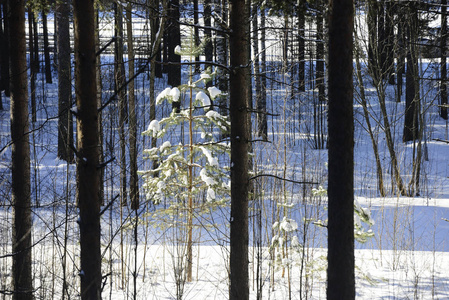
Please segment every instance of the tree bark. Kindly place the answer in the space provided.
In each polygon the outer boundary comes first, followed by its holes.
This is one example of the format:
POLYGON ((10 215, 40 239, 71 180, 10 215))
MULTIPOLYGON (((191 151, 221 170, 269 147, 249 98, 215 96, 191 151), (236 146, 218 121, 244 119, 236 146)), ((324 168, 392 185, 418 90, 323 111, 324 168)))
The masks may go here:
POLYGON ((418 29, 418 15, 417 8, 414 4, 409 3, 408 11, 407 34, 407 58, 406 81, 406 100, 404 124, 403 138, 403 142, 413 141, 419 138, 419 120, 418 115, 420 99, 419 100, 418 62, 417 47, 416 45, 417 41, 416 32, 418 29))
MULTIPOLYGON (((194 27, 194 43, 195 47, 199 45, 200 43, 199 32, 199 28, 195 25, 199 24, 199 9, 198 0, 193 0, 193 7, 194 27)), ((195 73, 200 73, 200 71, 201 69, 199 64, 195 64, 194 70, 195 68, 195 73)), ((195 62, 199 62, 200 61, 200 57, 199 56, 195 56, 195 62)))
MULTIPOLYGON (((228 44, 227 35, 223 32, 217 32, 216 43, 216 60, 218 64, 226 66, 228 65, 228 44)), ((226 28, 228 20, 227 0, 216 0, 215 11, 217 15, 221 17, 221 22, 215 25, 223 31, 226 31, 226 28)), ((227 70, 218 67, 217 76, 217 80, 219 89, 223 92, 228 92, 228 87, 227 70)), ((220 114, 225 115, 229 114, 227 97, 221 97, 218 104, 220 114)))
POLYGON ((446 120, 448 119, 448 111, 447 106, 448 102, 447 87, 447 58, 446 60, 447 52, 447 0, 441 0, 441 39, 440 43, 441 49, 441 72, 440 95, 440 104, 442 105, 440 108, 440 117, 446 120))
POLYGON ((331 14, 329 20, 329 73, 328 88, 329 104, 328 121, 329 147, 328 168, 329 172, 328 179, 328 197, 329 201, 328 216, 328 241, 327 300, 355 299, 354 249, 354 134, 353 99, 353 37, 354 13, 352 0, 331 1, 331 14))
POLYGON ((88 300, 101 299, 101 266, 100 237, 101 233, 100 226, 100 200, 99 143, 96 76, 96 66, 95 15, 93 1, 89 0, 73 0, 75 36, 75 86, 77 110, 77 150, 77 198, 80 214, 79 222, 80 230, 81 264, 80 268, 81 290, 81 299, 88 300))
POLYGON ((403 75, 405 72, 405 58, 404 49, 405 51, 404 42, 405 38, 404 33, 404 25, 405 27, 404 17, 402 14, 398 14, 397 23, 397 45, 396 49, 397 65, 396 67, 397 71, 397 89, 396 102, 401 102, 403 91, 403 75))
POLYGON ((260 68, 259 42, 258 17, 259 10, 258 9, 258 4, 254 2, 253 5, 251 15, 252 13, 252 29, 253 35, 252 39, 253 49, 253 56, 254 76, 256 96, 255 99, 257 111, 257 135, 263 139, 263 140, 267 140, 267 135, 266 102, 264 103, 262 99, 265 89, 262 89, 261 73, 260 68))
POLYGON ((230 0, 230 7, 230 57, 231 61, 230 86, 230 107, 231 129, 231 201, 230 234, 230 299, 244 300, 249 298, 248 255, 248 201, 249 179, 248 173, 249 165, 248 153, 250 141, 250 134, 248 126, 249 92, 251 86, 249 75, 250 69, 248 48, 249 42, 249 36, 248 27, 249 17, 245 0, 230 0))
POLYGON ((213 51, 212 36, 210 26, 211 28, 211 0, 204 0, 204 24, 206 28, 205 27, 204 33, 205 37, 209 40, 206 43, 204 51, 205 51, 205 60, 211 62, 213 59, 213 51))
POLYGON ((29 50, 30 72, 30 79, 31 101, 31 106, 32 122, 36 122, 37 117, 36 114, 36 75, 38 71, 38 58, 36 57, 36 53, 35 48, 37 48, 37 44, 35 42, 36 39, 34 37, 38 32, 34 29, 36 25, 35 18, 32 7, 30 5, 28 8, 28 21, 29 29, 28 27, 29 35, 29 50))
POLYGON ((368 35, 368 67, 372 75, 378 77, 377 71, 378 67, 376 58, 378 53, 377 46, 377 2, 374 0, 368 0, 367 5, 368 13, 367 17, 368 35))
MULTIPOLYGON (((170 63, 168 67, 168 84, 173 87, 181 86, 181 56, 174 53, 174 50, 177 45, 181 45, 180 27, 179 22, 180 15, 179 0, 170 0, 169 13, 170 18, 169 18, 167 30, 168 37, 168 60, 170 63)), ((172 107, 176 112, 180 112, 180 102, 172 102, 172 107)))
MULTIPOLYGON (((129 91, 128 95, 129 105, 129 145, 130 167, 130 200, 132 209, 137 210, 139 206, 139 190, 138 186, 137 163, 137 126, 136 111, 135 84, 133 79, 129 84, 129 91)), ((129 2, 126 8, 126 23, 127 33, 128 55, 128 73, 129 78, 133 78, 135 65, 134 62, 134 51, 132 21, 132 6, 129 2)))
POLYGON ((127 205, 127 187, 126 164, 126 149, 125 128, 125 124, 127 120, 126 111, 126 89, 122 88, 126 81, 123 57, 123 47, 124 43, 123 41, 124 37, 123 32, 123 9, 121 3, 114 2, 115 16, 115 35, 117 38, 115 44, 114 59, 115 57, 115 87, 116 91, 121 90, 117 93, 118 95, 119 139, 120 141, 120 193, 121 205, 127 205))
POLYGON ((324 37, 324 7, 321 1, 319 1, 318 8, 319 13, 317 13, 317 33, 316 56, 316 83, 318 90, 318 94, 320 105, 325 101, 325 86, 324 82, 325 78, 324 67, 324 44, 325 46, 324 37))
POLYGON ((8 13, 10 49, 9 55, 10 59, 10 81, 11 101, 10 110, 11 116, 10 125, 12 144, 12 184, 11 195, 14 208, 12 245, 13 259, 13 300, 24 300, 33 299, 31 242, 32 232, 30 181, 30 159, 28 102, 28 85, 26 51, 25 18, 25 1, 17 0, 8 2, 8 13))
POLYGON ((6 96, 9 97, 10 95, 9 71, 9 38, 8 34, 9 30, 8 20, 6 10, 7 4, 7 0, 2 0, 1 2, 0 11, 2 15, 3 24, 2 28, 2 32, 1 47, 0 45, 1 51, 1 62, 0 60, 1 65, 0 82, 0 91, 4 91, 6 96))
POLYGON ((43 8, 42 15, 43 32, 44 44, 44 55, 45 69, 45 73, 46 83, 51 84, 52 82, 51 61, 50 56, 49 41, 48 34, 47 15, 47 11, 46 13, 48 3, 47 5, 46 1, 44 1, 44 3, 45 7, 43 8))
POLYGON ((57 31, 58 35, 57 43, 58 61, 58 105, 59 109, 58 130, 58 157, 70 163, 74 162, 74 155, 71 147, 73 144, 73 123, 70 109, 72 104, 71 59, 70 34, 69 22, 70 8, 69 0, 62 1, 58 1, 56 8, 57 31))
POLYGON ((298 90, 303 92, 305 89, 305 24, 306 0, 300 0, 297 7, 298 25, 298 90))
MULTIPOLYGON (((102 83, 101 60, 101 55, 96 55, 96 69, 97 91, 97 106, 99 109, 102 105, 102 83)), ((102 111, 98 115, 98 128, 99 132, 98 136, 99 140, 99 146, 100 150, 99 161, 102 162, 104 161, 103 142, 104 141, 102 119, 103 121, 102 111)), ((98 7, 95 11, 95 40, 96 46, 95 44, 96 54, 100 49, 99 11, 98 7)), ((103 166, 100 170, 100 187, 99 196, 101 200, 101 205, 104 205, 104 181, 105 169, 103 166)))
POLYGON ((389 1, 384 5, 386 5, 385 10, 385 33, 386 37, 385 54, 386 58, 385 63, 386 67, 385 72, 388 79, 388 83, 393 85, 395 83, 394 76, 394 18, 395 4, 389 1))

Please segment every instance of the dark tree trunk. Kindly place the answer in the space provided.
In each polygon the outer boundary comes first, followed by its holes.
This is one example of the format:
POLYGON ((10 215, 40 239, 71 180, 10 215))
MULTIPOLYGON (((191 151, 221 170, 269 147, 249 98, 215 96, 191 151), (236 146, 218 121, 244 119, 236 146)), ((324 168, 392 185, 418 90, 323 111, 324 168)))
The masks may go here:
POLYGON ((2 12, 2 8, 3 4, 0 0, 0 110, 3 110, 3 106, 2 97, 3 99, 1 92, 5 90, 6 85, 5 78, 3 70, 5 69, 4 61, 3 57, 5 56, 3 44, 5 43, 5 35, 3 30, 4 26, 3 27, 4 20, 2 12))
POLYGON ((385 5, 384 0, 380 0, 377 4, 377 10, 378 8, 377 14, 378 18, 377 27, 377 39, 378 37, 377 43, 378 47, 377 49, 378 53, 377 58, 377 62, 380 74, 379 80, 383 80, 387 78, 386 69, 386 48, 387 44, 386 40, 385 23, 385 5))
POLYGON ((204 49, 205 56, 205 60, 211 62, 213 59, 213 48, 211 31, 210 26, 211 28, 211 0, 205 0, 204 3, 204 22, 206 29, 205 27, 204 34, 205 36, 208 40, 205 46, 205 51, 204 49))
POLYGON ((51 84, 52 82, 51 61, 50 56, 49 41, 48 32, 47 19, 46 6, 42 12, 43 35, 44 41, 44 53, 45 71, 46 83, 51 84))
POLYGON ((305 24, 306 0, 300 0, 297 8, 298 26, 298 87, 299 91, 305 91, 305 24))
MULTIPOLYGON (((193 9, 194 25, 200 24, 199 23, 199 15, 198 0, 193 0, 193 4, 194 8, 193 9)), ((200 43, 199 33, 199 29, 198 26, 194 26, 194 42, 195 46, 198 46, 200 43)), ((196 73, 199 73, 201 69, 199 64, 195 64, 195 66, 194 68, 196 73)), ((195 56, 195 62, 199 62, 200 58, 199 56, 195 56)))
MULTIPOLYGON (((4 91, 6 96, 9 97, 10 95, 9 71, 9 38, 8 34, 9 28, 8 22, 9 23, 6 12, 6 5, 7 7, 6 0, 2 0, 1 3, 0 12, 2 15, 3 24, 2 29, 2 38, 0 43, 1 53, 1 58, 0 65, 1 63, 0 84, 0 91, 4 91)), ((0 102, 1 104, 1 99, 0 102)))
MULTIPOLYGON (((218 64, 226 66, 228 65, 228 44, 227 35, 223 32, 217 32, 216 43, 216 60, 218 64)), ((228 19, 227 14, 228 14, 227 5, 227 0, 222 1, 216 0, 215 11, 217 15, 221 17, 222 21, 227 23, 228 19)), ((228 92, 228 84, 227 73, 225 69, 219 68, 217 77, 218 85, 219 89, 223 92, 228 92)), ((220 113, 223 115, 229 115, 227 97, 221 97, 218 104, 220 113)), ((225 32, 227 25, 220 22, 216 26, 225 32)))
MULTIPOLYGON (((181 45, 180 27, 179 22, 180 15, 179 0, 170 0, 169 13, 169 17, 167 30, 168 38, 168 60, 170 63, 168 67, 168 84, 173 87, 181 86, 181 55, 175 54, 174 50, 177 45, 181 45)), ((172 102, 172 108, 178 112, 180 111, 180 101, 176 102, 172 102)), ((165 38, 163 42, 166 42, 165 38)))
POLYGON ((58 132, 58 157, 70 163, 74 162, 74 155, 71 147, 73 144, 73 123, 70 109, 72 105, 71 58, 70 35, 69 19, 70 13, 70 5, 69 0, 65 0, 63 1, 58 1, 56 8, 57 31, 59 36, 57 40, 58 58, 58 102, 59 109, 58 132))
POLYGON ((419 105, 419 93, 418 70, 418 60, 416 42, 417 42, 416 31, 418 30, 417 23, 418 22, 417 9, 413 3, 409 3, 408 11, 407 34, 407 57, 406 80, 406 100, 403 137, 403 142, 413 141, 419 138, 419 121, 418 117, 419 105))
MULTIPOLYGON (((160 20, 161 18, 159 14, 158 16, 159 7, 160 5, 159 0, 151 0, 150 3, 149 13, 150 21, 150 25, 151 35, 150 39, 151 43, 150 42, 150 47, 153 47, 154 42, 156 39, 156 35, 160 27, 160 20)), ((156 50, 155 61, 156 62, 153 67, 155 68, 155 76, 158 78, 162 78, 162 51, 162 50, 159 44, 156 50)))
POLYGON ((282 66, 283 70, 282 71, 283 73, 287 73, 288 65, 289 64, 288 59, 289 38, 288 36, 289 28, 289 17, 287 13, 284 13, 284 25, 282 41, 283 45, 282 46, 282 66))
POLYGON ((377 2, 374 0, 368 0, 368 14, 367 18, 368 34, 368 67, 371 72, 375 77, 379 75, 376 75, 377 71, 377 59, 376 59, 378 51, 377 48, 377 2))
POLYGON ((99 147, 98 116, 97 107, 96 66, 95 15, 93 1, 89 0, 73 0, 75 35, 75 87, 77 110, 77 148, 78 152, 77 159, 77 200, 79 207, 80 244, 81 250, 80 261, 81 299, 86 300, 101 299, 101 250, 100 238, 101 234, 100 225, 100 196, 99 147))
MULTIPOLYGON (((130 195, 131 209, 137 210, 139 206, 139 195, 137 167, 137 127, 136 110, 135 87, 134 79, 129 84, 129 146, 130 168, 130 195)), ((129 78, 133 78, 135 73, 133 36, 132 21, 132 8, 131 3, 128 3, 126 10, 126 24, 127 32, 128 54, 128 70, 129 78)))
POLYGON ((30 150, 28 130, 29 130, 27 71, 25 23, 25 2, 21 0, 9 1, 8 13, 10 48, 10 78, 11 104, 10 108, 11 118, 12 162, 11 195, 14 208, 12 244, 13 262, 13 300, 24 300, 33 299, 31 243, 32 237, 31 201, 30 192, 30 150))
POLYGON ((38 64, 39 64, 35 49, 37 48, 37 44, 35 43, 36 39, 34 37, 38 32, 34 29, 36 25, 35 18, 32 7, 30 5, 28 8, 28 14, 29 36, 29 50, 30 72, 30 78, 31 100, 31 106, 32 122, 36 122, 37 117, 36 114, 36 77, 38 70, 38 64))
POLYGON ((117 38, 115 44, 114 59, 115 57, 115 87, 118 98, 119 135, 120 145, 120 191, 121 205, 127 205, 127 187, 126 164, 126 149, 125 128, 125 124, 127 121, 126 96, 126 91, 123 87, 126 81, 123 57, 123 47, 124 43, 123 38, 124 38, 123 31, 123 9, 121 4, 114 2, 115 18, 115 35, 117 38))
POLYGON ((251 87, 249 75, 249 36, 248 27, 249 17, 245 0, 231 0, 230 5, 230 65, 232 70, 230 74, 230 107, 231 129, 231 201, 230 234, 230 299, 244 300, 249 298, 248 247, 248 221, 249 159, 248 154, 250 139, 249 124, 248 120, 249 116, 248 111, 250 99, 248 94, 251 87))
POLYGON ((355 299, 354 254, 354 188, 353 184, 354 164, 354 152, 353 83, 353 20, 354 14, 352 0, 331 1, 332 6, 329 21, 329 69, 328 92, 329 101, 328 124, 329 143, 328 172, 328 197, 329 201, 328 216, 328 265, 327 276, 328 280, 327 295, 328 300, 355 299))
POLYGON ((324 67, 324 35, 324 9, 323 5, 321 1, 319 1, 318 8, 319 13, 317 13, 317 33, 316 56, 316 83, 318 90, 318 95, 320 104, 324 103, 325 99, 325 84, 324 82, 325 78, 324 67))
POLYGON ((260 38, 261 44, 261 52, 260 59, 261 57, 260 70, 260 78, 261 90, 260 101, 257 107, 258 111, 266 112, 259 116, 261 117, 258 130, 268 137, 268 133, 267 114, 266 115, 267 107, 267 95, 266 90, 267 82, 266 69, 267 71, 266 64, 266 31, 265 27, 266 21, 266 11, 263 7, 260 11, 261 15, 261 25, 260 23, 261 30, 261 34, 260 38))
POLYGON ((447 52, 447 0, 441 0, 441 39, 440 43, 441 49, 441 72, 440 95, 441 103, 440 112, 440 117, 446 120, 448 119, 448 110, 447 106, 448 102, 447 87, 447 58, 446 60, 447 52))
POLYGON ((405 41, 404 28, 405 26, 404 17, 402 14, 398 14, 397 25, 397 55, 396 53, 397 61, 397 90, 396 101, 401 102, 403 91, 403 75, 405 72, 405 41))
MULTIPOLYGON (((161 48, 162 58, 162 63, 163 61, 162 68, 162 72, 166 74, 170 71, 169 70, 168 60, 169 62, 168 53, 169 36, 168 31, 169 21, 167 20, 166 22, 168 23, 166 27, 166 29, 163 33, 163 43, 161 48)), ((171 16, 168 17, 171 18, 171 16)))
POLYGON ((394 22, 393 24, 394 19, 394 15, 395 5, 391 2, 387 2, 385 12, 385 28, 386 42, 385 51, 386 61, 385 59, 386 70, 385 70, 388 80, 388 84, 395 84, 394 75, 394 22))
POLYGON ((254 1, 252 9, 252 29, 253 35, 252 39, 253 49, 253 58, 255 85, 256 97, 255 97, 257 112, 257 135, 263 139, 263 140, 267 140, 267 129, 266 106, 266 102, 263 101, 265 90, 262 86, 262 81, 261 77, 260 64, 259 41, 260 41, 258 31, 258 14, 259 16, 258 4, 254 1))
MULTIPOLYGON (((97 91, 97 106, 99 109, 102 105, 102 83, 101 60, 101 55, 96 55, 96 69, 97 91)), ((102 111, 98 114, 99 146, 100 150, 99 159, 100 163, 104 161, 103 142, 104 141, 102 119, 103 121, 102 111)), ((98 7, 95 11, 95 40, 96 46, 95 44, 96 54, 100 49, 99 14, 98 7)), ((104 205, 104 179, 105 169, 103 166, 100 170, 100 187, 99 196, 101 200, 101 205, 104 205)))

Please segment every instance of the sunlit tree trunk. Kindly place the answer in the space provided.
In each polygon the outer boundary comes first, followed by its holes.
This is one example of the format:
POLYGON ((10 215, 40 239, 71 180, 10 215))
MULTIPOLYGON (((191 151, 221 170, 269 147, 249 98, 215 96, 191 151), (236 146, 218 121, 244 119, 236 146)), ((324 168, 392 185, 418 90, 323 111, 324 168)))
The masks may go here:
POLYGON ((75 89, 77 109, 77 198, 80 216, 78 221, 80 229, 80 244, 81 252, 80 259, 81 263, 79 272, 81 283, 81 300, 92 300, 101 299, 101 250, 100 238, 101 234, 100 225, 100 183, 99 160, 99 136, 97 102, 96 60, 95 21, 95 15, 93 1, 89 0, 73 0, 75 36, 75 89))
POLYGON ((13 300, 33 300, 32 270, 31 265, 32 261, 31 250, 32 232, 30 174, 30 148, 28 130, 29 130, 27 70, 25 26, 25 1, 17 0, 9 2, 8 12, 10 49, 10 89, 11 93, 10 116, 10 125, 12 145, 11 196, 14 209, 12 240, 13 265, 12 269, 13 277, 13 300))
POLYGON ((327 300, 355 299, 354 218, 354 128, 353 105, 353 47, 354 13, 352 0, 332 0, 331 5, 331 14, 329 20, 329 70, 328 91, 329 101, 328 124, 329 141, 328 174, 328 197, 329 201, 328 216, 328 241, 327 300))

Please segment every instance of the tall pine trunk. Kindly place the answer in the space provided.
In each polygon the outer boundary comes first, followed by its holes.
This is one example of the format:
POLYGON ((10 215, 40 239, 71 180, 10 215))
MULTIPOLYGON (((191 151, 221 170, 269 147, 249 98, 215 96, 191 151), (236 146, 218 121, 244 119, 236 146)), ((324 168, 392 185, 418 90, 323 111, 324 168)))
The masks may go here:
POLYGON ((417 41, 418 17, 417 7, 413 3, 409 3, 408 9, 407 36, 407 63, 406 68, 406 100, 404 124, 403 138, 403 142, 413 141, 419 139, 419 120, 418 115, 420 102, 419 95, 419 82, 418 78, 419 74, 418 67, 417 41))
POLYGON ((248 28, 249 16, 245 0, 230 0, 230 65, 231 69, 230 76, 230 108, 231 130, 231 205, 230 228, 230 294, 229 299, 235 299, 244 300, 249 299, 248 244, 248 221, 249 161, 248 151, 250 147, 249 116, 248 112, 250 99, 249 97, 251 86, 249 75, 249 35, 248 28))
MULTIPOLYGON (((0 65, 1 65, 0 70, 1 68, 0 75, 0 91, 4 91, 6 96, 8 97, 10 96, 9 73, 9 38, 8 33, 9 29, 9 23, 6 12, 7 0, 2 0, 0 3, 0 12, 2 16, 3 24, 1 34, 2 32, 0 46, 1 50, 0 65)), ((0 104, 1 106, 1 99, 0 104)))
MULTIPOLYGON (((170 18, 168 21, 167 31, 168 37, 168 41, 164 39, 164 43, 167 42, 168 44, 168 59, 169 63, 168 70, 168 84, 173 87, 181 86, 181 55, 175 54, 174 50, 176 46, 181 45, 181 40, 179 20, 180 16, 179 0, 170 0, 169 13, 170 18)), ((173 102, 173 110, 174 108, 178 113, 180 109, 180 102, 173 102)))
POLYGON ((440 109, 440 117, 446 120, 448 119, 448 109, 447 104, 448 106, 447 83, 447 58, 446 60, 447 52, 447 0, 441 0, 441 39, 440 43, 441 49, 441 72, 440 95, 440 102, 441 106, 440 109))
MULTIPOLYGON (((228 44, 227 35, 225 32, 227 27, 228 17, 227 0, 216 0, 215 7, 215 12, 221 19, 216 25, 221 31, 217 32, 216 43, 216 59, 217 63, 224 66, 228 66, 228 44)), ((218 88, 223 92, 228 92, 228 86, 227 71, 222 68, 218 68, 217 73, 218 88)), ((219 112, 223 115, 229 115, 227 97, 221 97, 218 104, 219 108, 219 112)))
MULTIPOLYGON (((138 186, 137 163, 137 127, 136 110, 135 87, 134 79, 129 82, 129 91, 128 95, 129 107, 129 145, 130 167, 130 196, 131 208, 135 210, 139 208, 139 190, 138 186)), ((128 3, 126 10, 126 23, 127 33, 128 55, 128 73, 129 78, 133 78, 135 73, 134 68, 135 68, 134 59, 134 49, 132 27, 132 8, 131 3, 128 3)))
POLYGON ((81 282, 81 300, 92 300, 101 299, 101 250, 100 238, 101 234, 100 223, 100 196, 99 145, 99 136, 97 102, 96 59, 95 22, 95 15, 93 1, 89 0, 73 0, 75 36, 75 87, 77 110, 77 197, 80 215, 79 219, 81 255, 80 256, 81 264, 79 273, 81 282))
POLYGON ((298 91, 305 91, 305 26, 306 0, 299 0, 299 5, 297 6, 298 26, 298 84, 298 91))
POLYGON ((213 51, 212 36, 210 26, 211 28, 211 17, 212 11, 211 4, 211 0, 204 0, 204 23, 205 27, 204 34, 207 39, 207 43, 206 41, 204 52, 205 50, 205 60, 211 62, 213 59, 213 51))
POLYGON ((119 136, 120 144, 120 189, 121 205, 127 205, 127 191, 126 156, 125 122, 127 122, 126 95, 126 89, 123 87, 126 81, 123 57, 123 47, 124 43, 123 26, 123 8, 121 3, 114 2, 115 16, 115 35, 117 38, 115 44, 114 54, 115 62, 115 87, 118 97, 119 136))
POLYGON ((255 99, 257 111, 257 135, 263 139, 263 140, 267 140, 267 136, 266 109, 266 103, 263 103, 262 97, 266 90, 262 88, 261 74, 260 67, 260 62, 259 37, 258 14, 259 12, 257 3, 253 3, 252 12, 252 30, 253 34, 252 38, 253 52, 253 61, 255 84, 255 93, 256 91, 255 99))
POLYGON ((44 6, 45 6, 42 11, 43 36, 44 42, 44 55, 45 69, 45 73, 46 83, 47 83, 51 84, 52 82, 51 61, 50 56, 49 37, 48 32, 47 12, 46 12, 48 4, 44 0, 44 6))
POLYGON ((30 72, 31 108, 32 122, 36 122, 37 117, 36 114, 37 109, 36 108, 36 77, 38 72, 39 64, 38 58, 36 55, 37 43, 36 43, 35 35, 37 34, 37 30, 35 30, 36 25, 35 18, 32 7, 30 6, 28 7, 29 43, 29 50, 30 72))
POLYGON ((8 9, 10 49, 10 83, 11 99, 10 112, 12 148, 12 162, 11 195, 14 208, 12 245, 13 261, 13 300, 24 300, 33 299, 32 270, 31 266, 32 260, 31 252, 32 228, 30 186, 30 148, 28 130, 29 130, 27 70, 25 26, 25 2, 22 0, 10 1, 8 9))
POLYGON ((70 5, 69 0, 57 1, 56 11, 57 29, 58 37, 57 41, 58 73, 58 112, 59 116, 58 123, 58 157, 72 164, 74 158, 73 152, 71 147, 73 144, 73 123, 70 109, 72 105, 71 58, 70 35, 69 21, 70 11, 70 5))
POLYGON ((344 0, 336 1, 332 0, 331 5, 331 14, 329 20, 329 72, 328 89, 329 101, 328 124, 329 139, 328 176, 328 196, 329 200, 328 219, 328 245, 327 300, 355 299, 354 218, 354 128, 353 105, 353 32, 354 13, 352 0, 344 0))

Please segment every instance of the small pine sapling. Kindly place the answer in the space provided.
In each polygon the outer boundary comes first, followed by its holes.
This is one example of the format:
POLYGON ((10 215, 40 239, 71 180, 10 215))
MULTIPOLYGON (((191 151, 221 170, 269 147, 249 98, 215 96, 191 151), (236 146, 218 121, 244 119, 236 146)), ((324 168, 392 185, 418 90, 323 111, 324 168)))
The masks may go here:
MULTIPOLYGON (((158 120, 153 120, 142 134, 157 138, 159 145, 150 149, 144 149, 144 158, 157 162, 157 168, 140 172, 144 180, 143 187, 146 193, 146 197, 156 205, 164 202, 164 209, 158 205, 158 215, 168 217, 172 227, 174 218, 183 219, 187 232, 187 281, 191 281, 192 259, 192 230, 195 225, 193 218, 203 217, 219 206, 227 204, 229 200, 230 189, 229 164, 230 143, 218 140, 220 136, 229 131, 230 123, 227 117, 220 114, 212 109, 212 103, 225 96, 217 87, 206 87, 206 84, 212 80, 215 73, 209 68, 205 70, 194 78, 192 67, 190 67, 189 83, 176 87, 168 87, 157 96, 156 105, 166 103, 180 102, 180 110, 173 109, 169 116, 158 120), (183 137, 183 132, 188 132, 188 142, 183 137)), ((176 47, 175 52, 180 55, 189 56, 191 61, 200 54, 200 49, 204 48, 205 41, 197 48, 192 43, 185 48, 176 47)))

